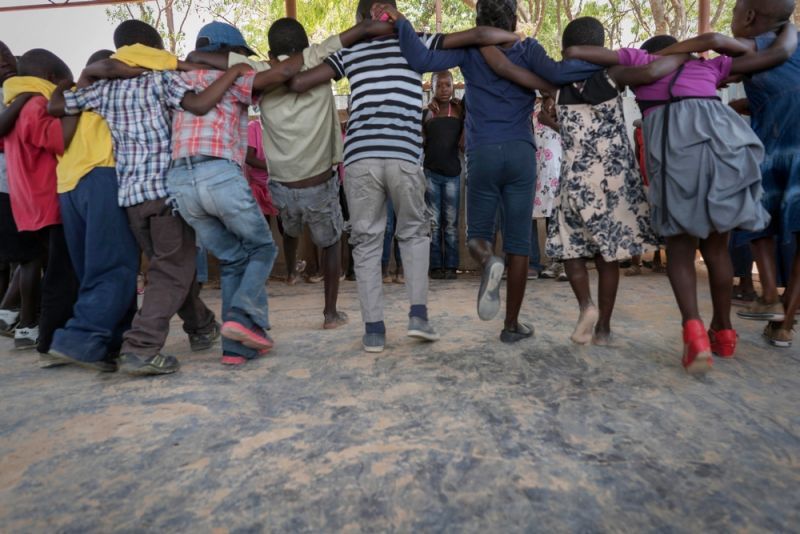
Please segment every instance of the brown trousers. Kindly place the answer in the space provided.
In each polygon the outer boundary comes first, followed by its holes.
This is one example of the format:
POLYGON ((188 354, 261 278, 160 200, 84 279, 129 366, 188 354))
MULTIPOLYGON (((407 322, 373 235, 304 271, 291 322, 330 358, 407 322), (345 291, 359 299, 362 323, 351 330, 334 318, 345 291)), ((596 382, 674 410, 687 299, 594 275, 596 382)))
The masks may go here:
POLYGON ((146 276, 147 282, 142 304, 133 321, 131 329, 124 334, 122 353, 132 353, 143 358, 155 356, 162 349, 168 335, 170 321, 176 312, 184 322, 183 330, 188 334, 206 334, 213 330, 215 317, 199 297, 200 289, 196 279, 196 248, 194 231, 178 214, 173 212, 164 198, 154 201, 147 201, 126 209, 131 229, 140 247, 149 260, 146 276))

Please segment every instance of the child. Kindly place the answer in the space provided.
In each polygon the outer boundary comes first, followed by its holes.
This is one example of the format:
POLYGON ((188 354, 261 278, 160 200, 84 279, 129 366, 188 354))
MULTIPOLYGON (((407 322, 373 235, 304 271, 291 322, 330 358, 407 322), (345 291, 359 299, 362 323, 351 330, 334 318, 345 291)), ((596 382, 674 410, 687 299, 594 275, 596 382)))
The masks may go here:
MULTIPOLYGON (((341 140, 335 101, 329 85, 315 88, 306 94, 297 95, 282 87, 265 92, 259 102, 263 128, 264 152, 269 163, 270 185, 273 201, 279 210, 283 228, 287 263, 292 264, 304 226, 308 224, 313 243, 323 251, 325 290, 324 329, 335 329, 347 323, 347 315, 337 310, 343 221, 338 197, 339 183, 332 170, 341 160, 341 140)), ((319 66, 326 57, 368 36, 388 33, 392 28, 386 24, 360 24, 319 44, 310 45, 305 30, 299 22, 289 17, 277 21, 269 28, 268 36, 271 60, 291 58, 301 61, 304 70, 319 66)), ((249 60, 245 55, 231 54, 224 66, 245 63, 260 71, 271 69, 270 62, 249 60)), ((192 54, 189 59, 196 61, 209 61, 203 54, 192 54)))
MULTIPOLYGON (((102 118, 91 112, 84 112, 80 117, 77 129, 58 165, 57 188, 67 246, 79 283, 79 294, 73 309, 73 316, 64 327, 56 331, 48 354, 40 357, 40 367, 55 367, 69 362, 93 369, 107 371, 116 370, 116 364, 109 359, 118 353, 122 343, 122 335, 129 328, 136 309, 136 281, 139 253, 124 210, 116 202, 118 190, 111 134, 102 118)), ((88 65, 110 57, 112 51, 98 51, 89 60, 88 65)))
POLYGON ((387 200, 387 206, 386 227, 384 232, 384 236, 381 260, 381 268, 383 283, 387 284, 396 283, 400 284, 404 283, 404 276, 402 260, 402 255, 396 235, 396 228, 397 218, 391 200, 387 200), (395 268, 394 275, 391 274, 390 263, 392 256, 394 252, 395 268))
MULTIPOLYGON (((738 312, 741 318, 773 321, 765 327, 764 336, 775 347, 791 347, 795 317, 800 305, 800 253, 795 253, 792 271, 782 306, 777 293, 775 240, 784 246, 794 240, 800 245, 800 137, 797 126, 800 115, 800 50, 796 50, 786 62, 770 70, 755 74, 744 80, 751 118, 751 126, 764 144, 766 156, 761 168, 765 193, 762 201, 772 217, 772 224, 762 233, 749 236, 752 242, 763 291, 762 299, 747 310, 738 312)), ((738 0, 734 6, 731 28, 733 35, 758 51, 770 46, 778 27, 791 17, 795 3, 789 0, 768 0, 756 2, 751 0, 738 0)))
MULTIPOLYGON (((199 287, 195 278, 195 261, 196 253, 194 233, 167 201, 166 173, 171 162, 171 110, 187 110, 202 115, 212 109, 243 70, 234 68, 201 93, 197 93, 174 71, 147 72, 130 79, 102 80, 74 92, 56 93, 50 103, 50 112, 56 114, 76 114, 90 108, 106 119, 114 141, 119 188, 118 203, 125 208, 134 236, 149 260, 146 287, 142 304, 129 331, 125 333, 120 359, 120 371, 135 375, 153 375, 173 373, 179 369, 178 359, 161 353, 169 331, 169 321, 176 312, 182 317, 192 350, 207 350, 219 335, 219 327, 212 313, 199 298, 199 287)), ((113 38, 120 55, 123 47, 137 45, 141 48, 163 50, 163 43, 157 31, 144 22, 131 20, 119 24, 113 38)), ((119 69, 122 73, 143 72, 113 59, 89 65, 82 75, 83 79, 119 69)), ((173 56, 169 66, 174 69, 178 62, 173 56)))
MULTIPOLYGON (((41 275, 42 250, 34 234, 27 232, 19 232, 13 217, 9 192, 7 168, 2 137, 8 133, 22 108, 31 96, 20 95, 11 105, 18 109, 10 111, 8 115, 3 112, 7 109, 3 101, 3 92, 0 87, 0 117, 5 117, 4 132, 0 133, 0 262, 6 263, 10 267, 15 264, 19 265, 13 273, 9 272, 8 287, 0 293, 0 335, 15 338, 15 347, 20 349, 35 348, 39 335, 37 313, 41 275)), ((0 41, 0 85, 17 74, 17 60, 5 44, 0 41)))
MULTIPOLYGON (((12 131, 5 139, 5 151, 7 162, 10 200, 15 222, 20 232, 32 232, 47 249, 47 265, 41 288, 41 313, 39 323, 37 349, 43 360, 50 348, 55 330, 62 327, 71 316, 77 292, 77 285, 66 245, 56 189, 56 175, 57 157, 61 156, 75 131, 77 120, 73 118, 62 120, 56 119, 46 114, 47 100, 60 82, 71 82, 72 75, 65 63, 51 52, 41 49, 34 49, 23 55, 18 64, 18 75, 7 79, 3 84, 4 102, 13 106, 7 113, 15 114, 13 102, 27 93, 35 94, 20 108, 12 131)), ((27 346, 33 346, 35 328, 30 328, 27 346)), ((20 346, 15 335, 15 346, 20 346)))
MULTIPOLYGON (((644 130, 653 224, 658 234, 666 239, 669 261, 667 271, 682 315, 684 348, 682 363, 687 372, 696 373, 711 370, 712 352, 722 357, 734 356, 737 337, 730 321, 730 312, 733 272, 727 248, 729 231, 738 228, 756 231, 764 228, 770 218, 759 202, 762 191, 758 164, 763 154, 763 147, 747 124, 717 97, 717 86, 731 74, 741 74, 768 68, 786 59, 796 47, 796 31, 784 31, 776 46, 758 53, 749 53, 737 58, 721 56, 711 60, 691 59, 675 73, 653 84, 640 86, 634 89, 644 114, 644 130), (714 312, 709 331, 705 331, 698 309, 696 291, 695 253, 698 242, 708 269, 714 312)), ((616 52, 597 47, 577 47, 566 51, 566 55, 606 64, 647 65, 658 58, 641 49, 623 49, 616 52)), ((691 52, 695 47, 691 40, 675 48, 676 52, 691 52)), ((718 51, 731 51, 734 47, 720 47, 718 51)))
MULTIPOLYGON (((597 73, 582 83, 563 86, 557 95, 558 113, 563 149, 562 175, 552 217, 548 229, 547 255, 563 260, 568 278, 580 306, 580 317, 570 340, 577 344, 608 345, 611 339, 610 323, 619 283, 619 261, 641 253, 658 242, 650 226, 647 198, 636 168, 635 155, 628 139, 620 90, 625 85, 653 81, 681 65, 686 58, 676 56, 651 65, 651 70, 614 68, 597 73), (586 259, 594 259, 599 275, 597 307, 592 300, 586 259)), ((603 46, 605 34, 602 23, 591 17, 580 17, 567 24, 562 38, 564 48, 577 45, 603 46)), ((497 66, 497 61, 489 61, 490 66, 497 66)), ((505 60, 496 50, 493 54, 505 60)))
MULTIPOLYGON (((255 74, 246 63, 237 65, 232 69, 251 70, 230 88, 211 112, 199 116, 187 111, 177 111, 173 118, 173 164, 167 175, 167 185, 183 218, 190 224, 206 247, 219 259, 221 268, 223 353, 221 361, 223 365, 241 365, 269 351, 274 343, 269 334, 268 297, 265 285, 278 253, 270 229, 253 196, 243 172, 247 151, 248 107, 258 101, 257 92, 268 91, 290 79, 302 66, 301 58, 296 57, 274 64, 271 69, 255 74)), ((219 22, 213 22, 204 26, 198 34, 197 49, 226 58, 229 52, 251 54, 242 35, 235 27, 219 22), (211 46, 215 47, 212 53, 206 49, 211 46)), ((181 74, 182 79, 193 89, 202 91, 224 75, 219 71, 196 70, 181 74)))
POLYGON ((452 280, 456 279, 459 265, 459 221, 461 178, 460 145, 463 138, 463 127, 465 116, 463 104, 453 99, 454 94, 452 74, 447 70, 432 75, 431 82, 433 98, 437 105, 437 113, 427 109, 423 114, 424 168, 428 183, 428 194, 433 220, 430 259, 431 278, 452 280))
MULTIPOLYGON (((352 90, 351 107, 344 153, 347 177, 344 183, 351 217, 351 242, 354 246, 355 268, 365 332, 361 342, 368 353, 384 351, 386 333, 380 261, 386 223, 386 199, 391 199, 397 215, 397 238, 400 244, 410 305, 408 336, 434 342, 439 336, 428 321, 427 299, 430 244, 430 224, 426 217, 425 196, 425 179, 418 164, 423 156, 420 121, 422 100, 421 78, 402 56, 397 36, 391 35, 343 49, 318 66, 296 76, 289 86, 294 90, 302 92, 335 79, 349 78, 352 90)), ((374 0, 359 0, 356 16, 357 20, 371 19, 374 0)), ((427 44, 435 44, 431 37, 427 44)))
POLYGON ((277 217, 279 213, 273 202, 269 189, 269 178, 268 167, 263 147, 262 127, 259 120, 251 120, 248 125, 248 131, 246 163, 246 176, 254 197, 262 212, 269 222, 270 217, 277 217))
MULTIPOLYGON (((428 49, 415 33, 409 22, 390 6, 380 6, 395 22, 404 56, 414 70, 419 72, 443 70, 459 66, 466 81, 467 134, 468 186, 467 208, 468 224, 468 244, 471 256, 482 265, 483 272, 478 297, 478 316, 484 320, 491 320, 500 310, 499 292, 505 263, 493 253, 496 217, 500 206, 504 216, 503 243, 508 263, 508 280, 505 324, 500 336, 502 342, 514 343, 533 336, 533 327, 519 322, 519 313, 526 288, 531 226, 535 180, 535 155, 530 120, 535 100, 534 93, 499 78, 489 68, 478 50, 474 48, 445 51, 428 49)), ((548 57, 539 43, 530 38, 513 45, 506 53, 516 63, 527 66, 552 82, 565 83, 584 78, 598 68, 580 62, 557 64, 548 57)), ((476 24, 485 27, 474 31, 495 31, 507 43, 516 42, 516 1, 478 0, 476 24)), ((473 39, 459 42, 461 46, 502 43, 476 43, 473 39)), ((541 79, 538 88, 546 89, 551 86, 541 79)), ((436 42, 443 41, 442 36, 436 36, 436 42)), ((460 36, 455 33, 443 39, 460 36)))

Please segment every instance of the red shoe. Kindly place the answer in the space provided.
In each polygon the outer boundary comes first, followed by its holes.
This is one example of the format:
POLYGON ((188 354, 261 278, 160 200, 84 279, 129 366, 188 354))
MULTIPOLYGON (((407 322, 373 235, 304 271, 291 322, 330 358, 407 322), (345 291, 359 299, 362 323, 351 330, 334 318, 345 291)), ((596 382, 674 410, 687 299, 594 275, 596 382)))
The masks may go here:
POLYGON ((256 327, 249 329, 240 323, 235 321, 227 321, 222 325, 221 334, 225 338, 240 342, 246 347, 259 350, 270 349, 273 347, 274 343, 267 333, 263 329, 256 327))
POLYGON ((228 366, 239 366, 244 365, 248 360, 242 356, 236 355, 223 355, 221 359, 221 364, 228 366))
POLYGON ((716 332, 710 329, 708 335, 710 339, 711 349, 714 355, 723 358, 733 358, 735 352, 737 341, 737 334, 735 330, 731 329, 718 331, 716 332))
POLYGON ((711 370, 713 363, 713 359, 709 337, 701 320, 690 320, 685 323, 683 329, 684 351, 682 361, 682 365, 689 374, 704 373, 711 370))

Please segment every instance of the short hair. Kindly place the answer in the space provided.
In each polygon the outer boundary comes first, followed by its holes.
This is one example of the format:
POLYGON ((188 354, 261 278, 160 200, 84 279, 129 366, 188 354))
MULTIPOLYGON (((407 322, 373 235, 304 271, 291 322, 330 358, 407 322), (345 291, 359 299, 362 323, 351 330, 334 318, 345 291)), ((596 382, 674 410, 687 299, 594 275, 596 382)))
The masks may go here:
POLYGON ((601 22, 595 18, 586 16, 577 18, 571 21, 565 28, 562 37, 562 44, 564 48, 581 45, 599 46, 603 46, 605 42, 605 31, 601 22))
POLYGON ((795 0, 747 0, 747 7, 748 7, 764 17, 776 22, 781 22, 790 20, 795 11, 795 0))
POLYGON ((58 80, 73 80, 72 73, 66 63, 53 53, 44 49, 32 49, 21 56, 18 63, 18 74, 21 76, 32 76, 47 79, 52 78, 58 80))
POLYGON ((154 27, 141 20, 128 20, 119 24, 114 32, 114 43, 116 48, 137 44, 140 44, 154 48, 160 49, 164 49, 163 39, 154 27))
POLYGON ((371 9, 374 4, 379 2, 387 4, 396 7, 396 0, 359 0, 356 11, 357 17, 359 16, 363 19, 371 19, 371 9))
POLYGON ((639 48, 651 54, 654 54, 678 42, 676 38, 670 35, 657 35, 645 41, 639 48))
POLYGON ((447 77, 451 78, 452 81, 453 77, 452 73, 448 70, 442 70, 444 71, 440 71, 432 73, 431 78, 431 85, 434 86, 433 88, 435 91, 435 84, 440 77, 447 77))
POLYGON ((114 53, 112 50, 103 49, 95 52, 90 56, 85 66, 87 66, 102 60, 109 59, 114 53))
POLYGON ((516 0, 478 0, 476 4, 476 25, 494 27, 508 31, 515 31, 516 27, 516 16, 517 4, 516 0))
POLYGON ((309 40, 305 29, 301 23, 292 18, 281 18, 273 23, 268 32, 268 42, 271 54, 275 56, 289 55, 300 52, 309 46, 309 40))

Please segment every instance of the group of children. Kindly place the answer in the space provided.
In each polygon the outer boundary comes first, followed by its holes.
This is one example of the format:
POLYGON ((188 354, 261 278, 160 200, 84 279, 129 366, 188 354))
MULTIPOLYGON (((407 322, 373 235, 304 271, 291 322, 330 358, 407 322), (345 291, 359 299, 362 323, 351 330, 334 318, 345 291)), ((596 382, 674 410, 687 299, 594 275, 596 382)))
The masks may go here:
MULTIPOLYGON (((73 364, 101 371, 148 375, 176 372, 179 360, 162 352, 172 316, 179 314, 193 350, 206 350, 222 335, 222 364, 241 365, 272 349, 266 282, 278 254, 265 213, 262 180, 247 181, 243 169, 269 167, 271 201, 281 218, 286 248, 295 247, 305 225, 322 253, 325 284, 324 329, 338 328, 349 320, 337 307, 344 220, 339 187, 345 191, 366 351, 381 352, 385 345, 382 258, 388 202, 393 206, 409 301, 408 336, 427 342, 440 338, 427 317, 428 274, 446 278, 457 267, 457 217, 448 216, 443 248, 432 261, 430 207, 442 209, 444 197, 458 197, 460 162, 452 157, 465 119, 468 249, 483 270, 476 308, 481 319, 490 320, 500 311, 500 285, 507 269, 506 319, 499 339, 511 344, 533 336, 533 326, 519 321, 528 276, 531 228, 534 194, 536 166, 531 118, 537 89, 551 95, 556 105, 564 159, 548 228, 547 253, 563 261, 581 310, 572 341, 609 345, 621 261, 666 242, 670 278, 684 323, 684 367, 691 372, 709 370, 713 354, 733 356, 737 339, 729 318, 733 275, 726 249, 730 230, 752 231, 760 270, 775 235, 791 238, 800 232, 792 114, 797 110, 797 92, 781 82, 800 73, 796 28, 787 23, 793 2, 740 0, 733 14, 735 40, 712 34, 680 43, 661 35, 639 49, 605 50, 603 25, 588 16, 572 21, 563 32, 565 61, 552 61, 537 41, 517 38, 515 0, 478 0, 476 29, 445 35, 419 35, 390 1, 360 0, 353 28, 311 45, 300 22, 279 19, 269 30, 270 61, 256 61, 238 29, 216 21, 205 26, 185 62, 166 52, 156 30, 142 21, 124 21, 114 32, 116 50, 94 53, 77 81, 57 55, 35 48, 17 59, 0 46, 4 109, 0 116, 7 185, 0 175, 1 259, 19 265, 0 309, 0 328, 16 327, 15 345, 37 345, 42 368, 73 364), (621 91, 631 86, 643 111, 650 194, 639 179, 622 112, 621 91), (220 260, 222 296, 221 324, 201 299, 195 273, 197 241, 220 260), (717 88, 732 75, 758 72, 747 81, 754 130, 716 98, 717 88), (441 74, 433 83, 438 105, 423 117, 421 73, 445 71, 459 65, 467 83, 464 106, 451 104, 452 80, 441 74), (715 314, 706 332, 697 308, 694 254, 699 245, 708 266, 715 314), (349 118, 344 144, 330 81, 348 77, 351 86, 349 118), (260 107, 263 153, 248 147, 248 108, 260 107), (137 309, 136 284, 140 253, 147 258, 147 286, 137 309), (598 305, 592 300, 586 264, 591 258, 599 270, 598 305), (498 211, 502 212, 505 261, 493 253, 498 211), (43 259, 47 258, 39 303, 34 297, 43 259), (711 49, 724 54, 708 61, 690 55, 711 49), (343 184, 335 170, 341 161, 346 166, 343 184)), ((767 279, 764 297, 745 316, 771 321, 765 334, 776 343, 789 343, 799 297, 797 263, 783 306, 767 279)))

